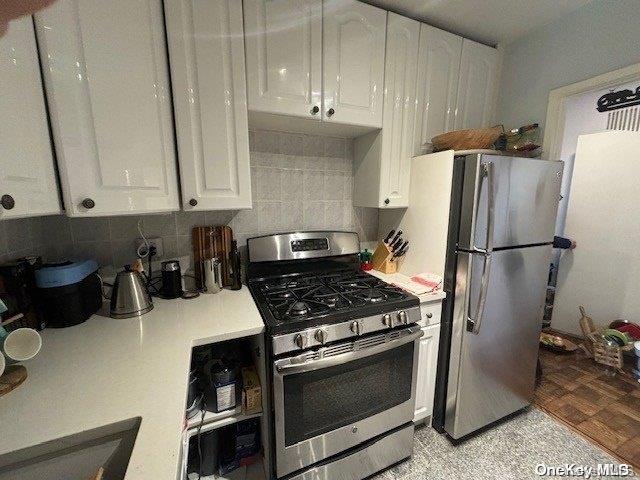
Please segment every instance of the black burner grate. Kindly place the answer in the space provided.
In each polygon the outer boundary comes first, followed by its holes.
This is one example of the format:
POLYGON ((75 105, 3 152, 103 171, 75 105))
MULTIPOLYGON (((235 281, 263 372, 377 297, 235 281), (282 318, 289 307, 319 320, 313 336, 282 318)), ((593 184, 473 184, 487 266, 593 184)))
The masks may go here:
POLYGON ((350 270, 325 274, 303 275, 292 278, 281 278, 265 280, 261 286, 261 290, 274 317, 281 321, 303 319, 340 311, 353 309, 370 304, 378 305, 405 298, 404 292, 398 288, 388 284, 370 275, 350 270))

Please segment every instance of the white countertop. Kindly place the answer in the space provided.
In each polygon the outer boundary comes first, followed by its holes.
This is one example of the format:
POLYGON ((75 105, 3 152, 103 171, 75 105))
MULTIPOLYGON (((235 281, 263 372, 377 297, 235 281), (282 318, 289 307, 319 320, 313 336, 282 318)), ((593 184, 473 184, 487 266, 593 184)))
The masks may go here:
MULTIPOLYGON (((370 270, 366 272, 390 284, 401 284, 409 281, 409 277, 401 273, 386 274, 376 270, 370 270)), ((434 292, 416 295, 420 300, 420 303, 426 303, 443 300, 446 296, 446 293, 441 289, 434 292)))
POLYGON ((154 299, 155 309, 140 318, 128 319, 112 319, 95 315, 83 324, 63 329, 48 329, 43 332, 43 347, 37 358, 24 363, 28 371, 28 377, 24 384, 0 399, 0 455, 9 452, 134 417, 142 419, 126 475, 127 480, 174 479, 178 474, 190 360, 192 347, 261 333, 265 329, 261 317, 247 288, 237 291, 224 290, 215 295, 204 295, 192 300, 168 300, 154 299))

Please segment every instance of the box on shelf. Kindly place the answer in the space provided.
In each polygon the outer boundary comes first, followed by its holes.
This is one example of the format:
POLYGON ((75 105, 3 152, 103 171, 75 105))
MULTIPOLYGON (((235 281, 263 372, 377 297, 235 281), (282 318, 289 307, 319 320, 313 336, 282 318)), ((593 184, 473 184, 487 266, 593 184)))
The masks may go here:
POLYGON ((261 388, 259 378, 256 369, 253 367, 245 367, 241 369, 243 383, 242 398, 242 402, 243 412, 246 414, 251 414, 260 413, 262 409, 261 388))

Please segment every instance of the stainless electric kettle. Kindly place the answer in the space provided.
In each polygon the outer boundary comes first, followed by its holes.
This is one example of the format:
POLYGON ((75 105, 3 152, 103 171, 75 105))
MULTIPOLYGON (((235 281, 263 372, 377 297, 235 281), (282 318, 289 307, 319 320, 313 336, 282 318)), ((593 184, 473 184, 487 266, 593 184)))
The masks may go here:
POLYGON ((139 272, 131 270, 130 266, 126 265, 124 270, 118 273, 115 280, 111 296, 110 305, 110 315, 114 318, 128 318, 142 315, 153 309, 153 304, 143 276, 139 272))

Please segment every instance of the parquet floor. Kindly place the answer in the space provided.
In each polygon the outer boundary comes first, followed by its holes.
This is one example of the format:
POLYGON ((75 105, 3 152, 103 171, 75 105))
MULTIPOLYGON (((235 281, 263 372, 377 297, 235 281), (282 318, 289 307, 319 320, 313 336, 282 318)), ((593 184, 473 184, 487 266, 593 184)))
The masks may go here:
POLYGON ((629 373, 611 375, 604 366, 596 364, 580 350, 572 354, 557 354, 540 348, 540 358, 543 370, 541 381, 535 392, 534 404, 538 407, 583 435, 624 462, 634 465, 634 471, 640 471, 640 383, 629 373))

